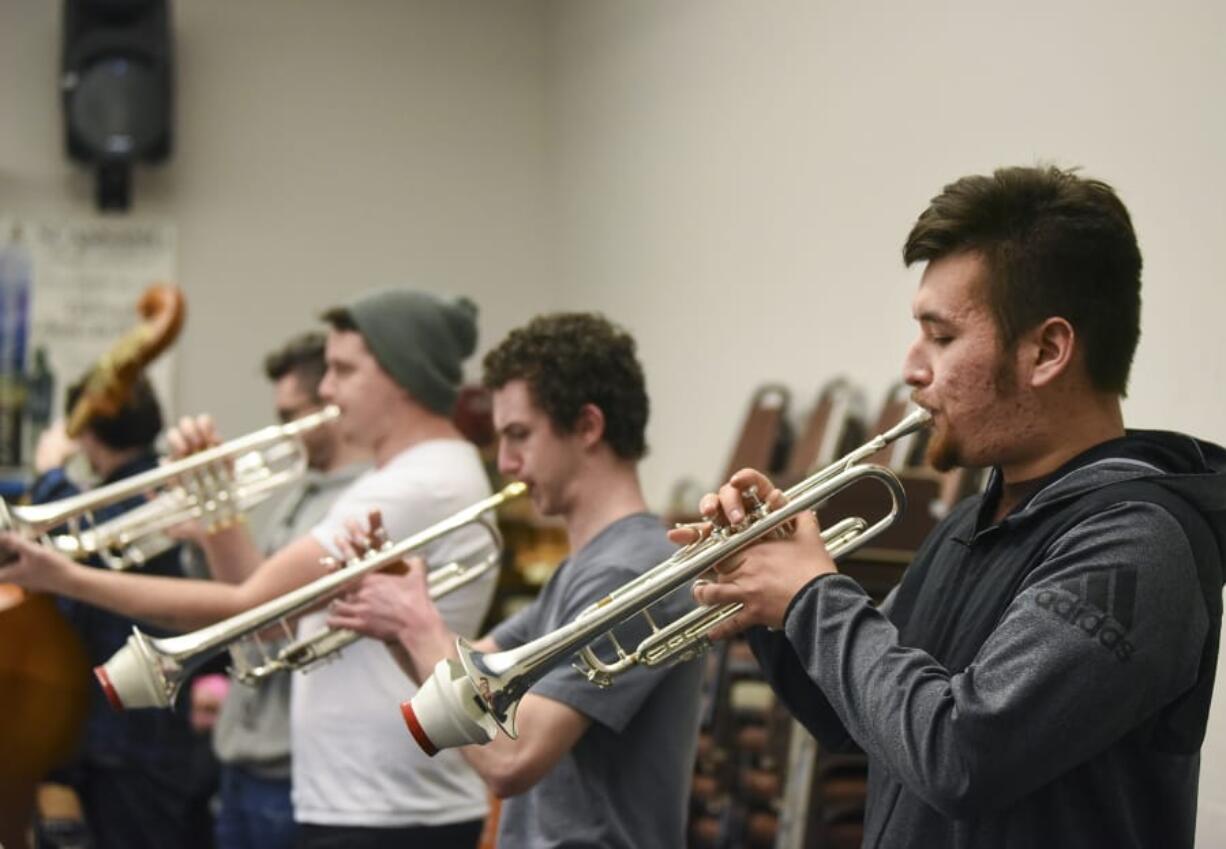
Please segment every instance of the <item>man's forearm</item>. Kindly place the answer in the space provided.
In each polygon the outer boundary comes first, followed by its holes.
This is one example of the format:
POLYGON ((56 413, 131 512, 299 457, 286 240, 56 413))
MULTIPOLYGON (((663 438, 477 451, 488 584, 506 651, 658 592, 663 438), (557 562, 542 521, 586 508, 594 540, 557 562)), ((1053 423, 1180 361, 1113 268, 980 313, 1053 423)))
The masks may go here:
POLYGON ((438 662, 445 658, 457 659, 456 641, 457 636, 443 625, 441 621, 436 626, 426 630, 407 630, 402 633, 397 644, 389 644, 389 648, 408 676, 419 686, 431 675, 438 662))
POLYGON ((85 566, 77 566, 68 573, 67 583, 61 594, 116 613, 170 630, 183 631, 199 628, 242 611, 244 607, 244 596, 239 586, 179 578, 113 572, 85 566))
POLYGON ((204 552, 210 573, 217 580, 233 584, 238 584, 245 580, 259 567, 263 558, 246 526, 246 522, 238 522, 230 527, 216 533, 206 534, 200 544, 204 552))
POLYGON ((512 739, 500 733, 487 745, 461 747, 460 752, 482 778, 493 793, 501 799, 527 791, 555 766, 564 755, 571 750, 591 724, 591 720, 570 705, 528 692, 522 699, 516 713, 517 739, 512 739))

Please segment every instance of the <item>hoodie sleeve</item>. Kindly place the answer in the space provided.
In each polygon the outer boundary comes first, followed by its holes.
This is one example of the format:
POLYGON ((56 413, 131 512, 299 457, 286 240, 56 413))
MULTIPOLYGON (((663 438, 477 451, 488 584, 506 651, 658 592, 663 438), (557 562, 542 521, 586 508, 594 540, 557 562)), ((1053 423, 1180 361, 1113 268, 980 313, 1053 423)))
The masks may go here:
MULTIPOLYGON (((831 713, 870 757, 931 806, 953 818, 1003 807, 1096 755, 1194 685, 1209 622, 1189 543, 1176 519, 1155 504, 1122 502, 1074 526, 1051 545, 968 667, 953 675, 924 651, 899 645, 897 630, 850 578, 837 575, 815 582, 793 604, 784 628, 796 662, 823 696, 820 709, 807 719, 827 731, 831 713), (1113 598, 1110 614, 1088 604, 1072 588, 1123 571, 1136 576, 1133 599, 1113 598)), ((792 680, 783 697, 795 710, 801 685, 792 680)))
MULTIPOLYGON (((820 688, 808 674, 804 665, 784 632, 755 627, 747 631, 747 639, 764 674, 778 697, 793 715, 825 748, 839 752, 855 751, 859 749, 820 688)), ((877 609, 883 616, 887 616, 897 593, 895 587, 877 609)))

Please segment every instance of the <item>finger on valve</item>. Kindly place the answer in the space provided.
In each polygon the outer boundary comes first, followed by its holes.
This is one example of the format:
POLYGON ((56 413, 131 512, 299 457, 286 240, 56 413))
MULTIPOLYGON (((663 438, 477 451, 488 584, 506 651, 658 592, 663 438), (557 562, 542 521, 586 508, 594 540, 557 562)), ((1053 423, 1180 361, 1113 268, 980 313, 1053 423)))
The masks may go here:
POLYGON ((713 527, 712 522, 677 523, 667 533, 669 540, 678 545, 689 545, 700 541, 708 535, 713 527))
POLYGON ((364 556, 370 548, 370 542, 367 530, 359 520, 351 518, 344 521, 345 532, 343 536, 349 548, 355 556, 360 557, 364 556))

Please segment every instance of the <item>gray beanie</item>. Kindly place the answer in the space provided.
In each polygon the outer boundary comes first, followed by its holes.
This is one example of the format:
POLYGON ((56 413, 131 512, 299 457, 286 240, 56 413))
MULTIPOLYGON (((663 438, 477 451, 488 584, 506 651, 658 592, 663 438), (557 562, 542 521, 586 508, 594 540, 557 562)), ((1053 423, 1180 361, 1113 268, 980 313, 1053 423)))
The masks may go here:
POLYGON ((370 351, 383 369, 421 404, 439 414, 451 415, 463 374, 461 363, 475 351, 477 338, 476 305, 467 298, 445 299, 428 293, 404 289, 388 289, 366 294, 351 302, 346 307, 370 351))

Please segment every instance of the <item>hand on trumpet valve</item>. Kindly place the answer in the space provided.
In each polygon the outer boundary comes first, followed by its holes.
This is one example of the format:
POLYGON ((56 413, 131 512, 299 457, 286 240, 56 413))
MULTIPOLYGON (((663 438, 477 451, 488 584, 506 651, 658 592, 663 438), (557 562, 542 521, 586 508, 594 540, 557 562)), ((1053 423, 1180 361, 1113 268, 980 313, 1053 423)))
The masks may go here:
MULTIPOLYGON (((702 605, 742 604, 741 611, 710 630, 711 639, 723 639, 754 625, 780 628, 793 596, 818 575, 838 570, 822 542, 816 517, 812 512, 804 511, 784 525, 714 566, 709 580, 696 581, 693 592, 695 599, 702 605)), ((675 529, 668 534, 675 543, 686 544, 696 541, 717 527, 724 535, 733 536, 770 511, 786 505, 784 494, 762 473, 752 469, 742 469, 717 491, 702 497, 699 508, 706 521, 704 528, 689 526, 675 529)))
MULTIPOLYGON (((408 557, 379 572, 368 574, 330 604, 328 626, 348 628, 364 635, 388 642, 400 642, 410 647, 432 631, 447 629, 429 596, 426 563, 419 557, 408 557)), ((360 559, 381 548, 389 541, 379 511, 372 510, 365 525, 356 519, 346 522, 347 535, 336 539, 337 547, 347 560, 360 559)))
MULTIPOLYGON (((177 484, 194 498, 201 515, 198 519, 187 519, 167 529, 166 534, 175 539, 202 543, 206 536, 225 530, 244 518, 242 513, 224 499, 233 475, 233 462, 228 459, 206 467, 199 467, 178 476, 177 484)), ((167 431, 168 462, 180 460, 222 444, 215 425, 210 415, 203 414, 198 416, 185 416, 173 427, 167 431)))
POLYGON ((167 440, 171 458, 178 459, 195 454, 221 444, 215 424, 210 415, 204 414, 195 417, 189 416, 182 417, 177 425, 167 430, 167 440))
POLYGON ((349 591, 330 604, 328 623, 330 627, 348 628, 369 637, 404 646, 412 654, 419 645, 436 642, 448 646, 454 640, 430 598, 426 577, 427 571, 425 561, 417 557, 406 560, 408 572, 402 574, 374 573, 366 575, 349 591))
POLYGON ((704 518, 704 522, 680 525, 669 532, 669 537, 673 542, 684 545, 704 539, 716 527, 726 533, 733 532, 746 526, 765 513, 783 506, 786 502, 784 495, 763 473, 751 468, 745 468, 734 474, 717 492, 704 494, 699 503, 699 512, 704 518), (761 493, 767 493, 764 500, 761 493))
POLYGON ((346 519, 345 524, 346 533, 335 537, 334 542, 346 561, 363 559, 372 551, 377 551, 389 542, 389 537, 383 523, 381 510, 373 509, 368 512, 366 523, 354 518, 346 519))

